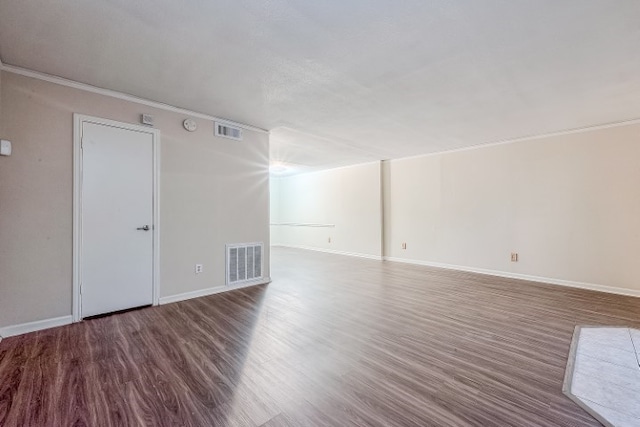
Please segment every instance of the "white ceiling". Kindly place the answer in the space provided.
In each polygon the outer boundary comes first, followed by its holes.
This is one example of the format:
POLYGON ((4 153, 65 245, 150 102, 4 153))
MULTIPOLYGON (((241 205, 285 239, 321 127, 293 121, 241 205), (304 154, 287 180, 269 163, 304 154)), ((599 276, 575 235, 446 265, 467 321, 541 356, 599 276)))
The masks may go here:
POLYGON ((316 169, 438 151, 640 117, 640 1, 634 0, 457 0, 453 1, 397 0, 252 0, 181 1, 167 0, 1 0, 0 5, 0 58, 6 63, 272 130, 272 159, 316 169))

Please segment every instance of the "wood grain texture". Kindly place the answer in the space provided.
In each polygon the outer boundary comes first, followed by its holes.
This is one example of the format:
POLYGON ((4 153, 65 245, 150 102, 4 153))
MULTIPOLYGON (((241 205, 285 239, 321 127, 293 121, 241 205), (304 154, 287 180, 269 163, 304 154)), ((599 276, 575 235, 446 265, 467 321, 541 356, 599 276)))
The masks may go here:
POLYGON ((0 342, 0 425, 5 426, 177 426, 539 426, 598 426, 597 421, 562 394, 563 375, 575 324, 640 327, 640 299, 447 270, 353 258, 293 249, 273 248, 272 284, 121 314, 7 339, 0 342))

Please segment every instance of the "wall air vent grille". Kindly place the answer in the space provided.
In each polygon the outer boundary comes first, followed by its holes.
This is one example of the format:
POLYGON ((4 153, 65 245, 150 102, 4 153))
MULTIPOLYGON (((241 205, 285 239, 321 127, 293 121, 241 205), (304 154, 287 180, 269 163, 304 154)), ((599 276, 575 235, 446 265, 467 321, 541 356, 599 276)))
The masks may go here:
POLYGON ((215 131, 215 136, 219 136, 236 140, 242 140, 242 129, 224 124, 216 122, 214 123, 215 131))
POLYGON ((227 278, 226 282, 228 286, 257 280, 262 278, 263 248, 263 243, 250 243, 246 244, 227 244, 227 278))

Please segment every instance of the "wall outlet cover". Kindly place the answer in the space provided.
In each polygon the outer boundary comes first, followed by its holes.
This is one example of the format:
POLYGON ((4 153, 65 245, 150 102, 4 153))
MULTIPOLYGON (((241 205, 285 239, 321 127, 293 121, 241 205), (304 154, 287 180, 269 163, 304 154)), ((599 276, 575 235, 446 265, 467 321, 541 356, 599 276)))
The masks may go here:
POLYGON ((1 140, 0 143, 0 155, 5 156, 10 156, 12 152, 12 145, 10 141, 6 140, 1 140))

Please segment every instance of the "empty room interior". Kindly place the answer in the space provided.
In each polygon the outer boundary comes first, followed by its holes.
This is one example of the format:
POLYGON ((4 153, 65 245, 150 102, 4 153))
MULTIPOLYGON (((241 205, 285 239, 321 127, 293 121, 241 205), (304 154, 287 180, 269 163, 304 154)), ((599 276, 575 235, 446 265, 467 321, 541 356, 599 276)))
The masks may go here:
POLYGON ((637 0, 328 1, 0 0, 0 426, 573 426, 640 427, 640 4, 637 0))

